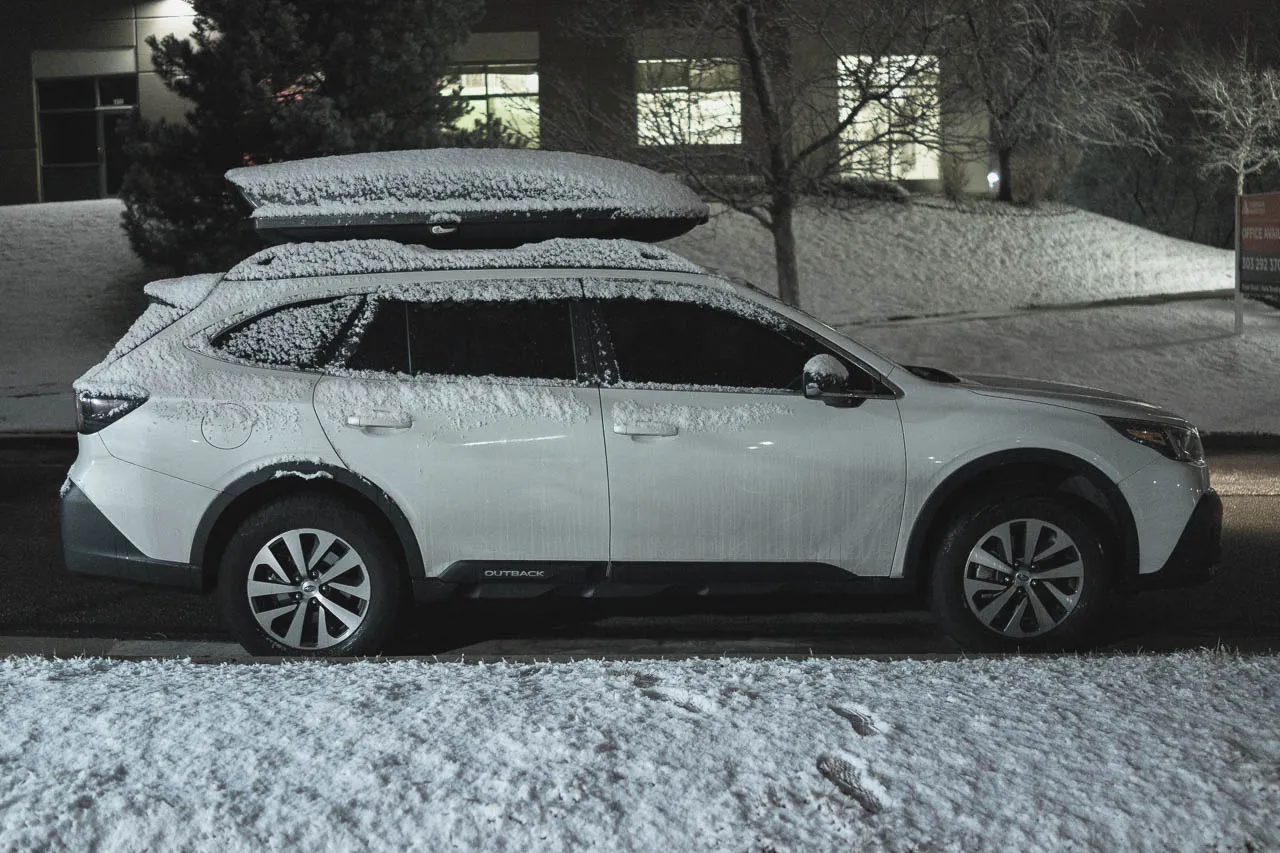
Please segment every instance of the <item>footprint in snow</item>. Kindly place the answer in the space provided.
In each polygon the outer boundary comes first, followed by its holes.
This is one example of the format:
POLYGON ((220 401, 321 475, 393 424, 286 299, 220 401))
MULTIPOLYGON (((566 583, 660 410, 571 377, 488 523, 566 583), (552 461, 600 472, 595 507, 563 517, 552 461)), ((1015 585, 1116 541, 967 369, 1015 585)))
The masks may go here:
POLYGON ((704 697, 678 688, 666 688, 661 690, 652 688, 641 689, 641 694, 650 699, 669 702, 684 710, 694 713, 713 713, 716 709, 715 704, 704 697))
POLYGON ((867 710, 854 708, 850 709, 830 704, 829 710, 849 722, 856 733, 860 736, 865 737, 884 733, 885 729, 867 710))
POLYGON ((879 814, 884 808, 884 800, 872 789, 880 786, 870 780, 850 761, 836 756, 822 755, 817 759, 817 768, 820 774, 834 785, 842 793, 857 802, 868 815, 879 814))

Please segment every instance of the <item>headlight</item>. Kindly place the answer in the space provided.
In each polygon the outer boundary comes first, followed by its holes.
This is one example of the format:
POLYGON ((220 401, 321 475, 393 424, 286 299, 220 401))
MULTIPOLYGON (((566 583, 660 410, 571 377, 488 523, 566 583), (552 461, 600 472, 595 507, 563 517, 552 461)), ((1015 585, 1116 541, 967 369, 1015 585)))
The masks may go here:
POLYGON ((1185 428, 1144 421, 1104 418, 1107 423, 1127 438, 1151 448, 1171 459, 1195 465, 1205 465, 1204 451, 1197 428, 1185 428))

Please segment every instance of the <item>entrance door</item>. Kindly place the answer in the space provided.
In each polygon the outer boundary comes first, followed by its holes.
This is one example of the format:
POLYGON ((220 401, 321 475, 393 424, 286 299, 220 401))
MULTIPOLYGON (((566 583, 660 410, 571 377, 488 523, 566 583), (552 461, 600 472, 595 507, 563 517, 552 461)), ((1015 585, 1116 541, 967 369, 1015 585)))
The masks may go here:
POLYGON ((58 78, 38 81, 42 197, 46 202, 98 198, 117 194, 126 168, 120 132, 137 105, 137 79, 135 75, 113 75, 100 77, 58 78))

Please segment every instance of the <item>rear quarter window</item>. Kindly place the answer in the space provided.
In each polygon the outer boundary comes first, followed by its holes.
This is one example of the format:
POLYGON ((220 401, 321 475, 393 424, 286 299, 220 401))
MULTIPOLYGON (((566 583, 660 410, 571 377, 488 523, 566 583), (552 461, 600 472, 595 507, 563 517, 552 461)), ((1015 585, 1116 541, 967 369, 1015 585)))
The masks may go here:
POLYGON ((336 341, 354 312, 362 303, 363 297, 358 295, 301 302, 278 307, 232 326, 217 334, 210 343, 213 349, 234 359, 265 365, 306 369, 321 368, 330 358, 336 341))

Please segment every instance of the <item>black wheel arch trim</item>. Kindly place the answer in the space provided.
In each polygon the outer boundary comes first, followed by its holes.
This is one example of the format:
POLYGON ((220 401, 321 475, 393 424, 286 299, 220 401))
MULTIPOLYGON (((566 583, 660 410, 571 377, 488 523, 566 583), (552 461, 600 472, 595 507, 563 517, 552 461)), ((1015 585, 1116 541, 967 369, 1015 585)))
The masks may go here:
POLYGON ((930 534, 948 503, 967 488, 1003 468, 1020 468, 1039 467, 1065 470, 1072 476, 1082 476, 1101 493, 1116 524, 1121 558, 1117 580, 1121 581, 1137 574, 1139 560, 1137 527, 1131 510, 1117 483, 1088 461, 1066 452, 1048 449, 1022 448, 997 452, 969 462, 951 474, 931 493, 914 521, 907 541, 903 576, 913 588, 919 588, 928 573, 930 534))
POLYGON ((407 562, 408 575, 412 578, 425 577, 425 567, 416 536, 407 517, 395 501, 375 483, 341 466, 308 460, 274 462, 240 477, 223 490, 206 509, 198 525, 192 542, 190 563, 201 569, 207 580, 211 566, 204 566, 204 559, 213 533, 219 522, 241 497, 254 490, 275 483, 292 479, 301 484, 320 481, 332 491, 333 485, 356 493, 379 510, 394 531, 407 562))

